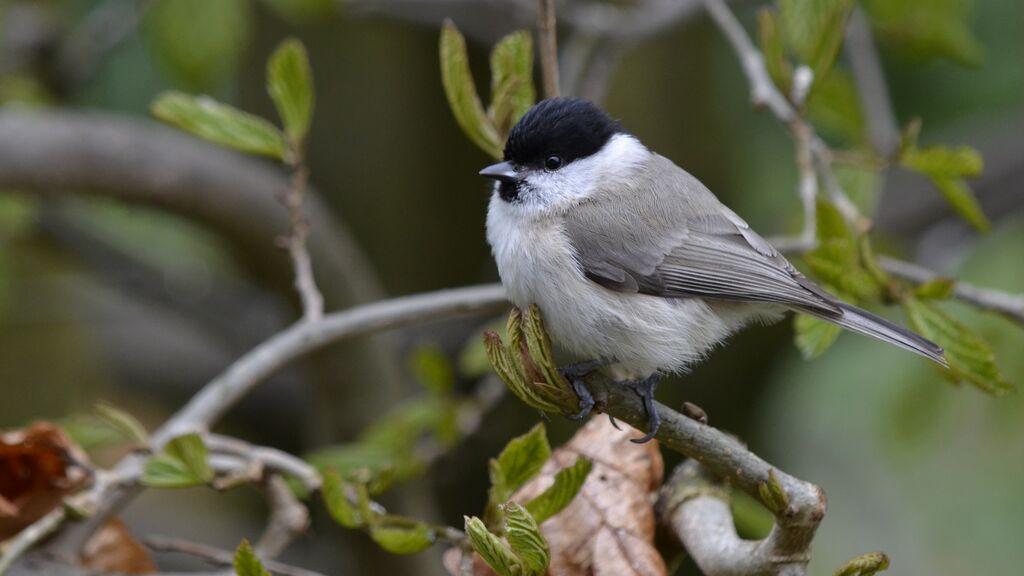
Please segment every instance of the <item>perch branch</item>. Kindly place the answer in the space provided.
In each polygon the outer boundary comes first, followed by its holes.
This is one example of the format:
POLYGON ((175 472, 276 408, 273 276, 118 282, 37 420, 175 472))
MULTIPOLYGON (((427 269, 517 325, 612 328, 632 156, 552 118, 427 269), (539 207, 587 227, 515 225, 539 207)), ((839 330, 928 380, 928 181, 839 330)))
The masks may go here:
POLYGON ((538 10, 537 31, 539 38, 539 47, 541 56, 542 76, 545 97, 550 98, 558 97, 560 93, 560 85, 556 29, 557 25, 554 0, 538 0, 538 10))

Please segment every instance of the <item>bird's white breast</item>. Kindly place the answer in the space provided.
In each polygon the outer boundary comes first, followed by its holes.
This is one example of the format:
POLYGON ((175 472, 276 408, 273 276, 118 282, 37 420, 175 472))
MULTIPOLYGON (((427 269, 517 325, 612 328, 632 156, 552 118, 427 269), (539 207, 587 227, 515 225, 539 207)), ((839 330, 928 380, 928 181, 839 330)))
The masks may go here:
POLYGON ((557 212, 541 214, 502 200, 495 193, 491 199, 487 221, 487 234, 502 281, 512 302, 521 308, 536 303, 540 307, 553 340, 582 361, 604 358, 614 360, 624 368, 644 377, 656 370, 679 371, 699 359, 748 319, 746 308, 729 305, 711 305, 700 299, 670 299, 647 295, 615 292, 585 278, 557 212))

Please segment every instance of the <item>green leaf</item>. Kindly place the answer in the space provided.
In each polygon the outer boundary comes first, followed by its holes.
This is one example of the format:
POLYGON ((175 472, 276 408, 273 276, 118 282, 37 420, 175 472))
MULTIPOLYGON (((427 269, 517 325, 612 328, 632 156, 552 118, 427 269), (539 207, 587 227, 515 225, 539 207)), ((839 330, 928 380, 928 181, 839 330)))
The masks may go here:
POLYGON ((844 218, 835 206, 826 200, 818 197, 816 216, 819 245, 816 249, 803 255, 803 259, 817 279, 854 300, 874 300, 879 298, 882 287, 877 278, 862 265, 857 239, 847 225, 844 218))
POLYGON ((886 48, 893 49, 906 59, 923 63, 936 58, 943 58, 965 66, 976 66, 982 62, 984 49, 970 29, 971 2, 967 0, 864 0, 863 4, 875 28, 876 35, 886 48))
POLYGON ((758 22, 759 42, 764 58, 765 65, 774 83, 783 94, 790 94, 792 85, 793 68, 785 59, 785 46, 782 29, 782 25, 777 11, 768 7, 762 7, 758 12, 758 22))
POLYGON ((511 440, 496 459, 491 460, 490 471, 494 502, 505 502, 513 492, 538 473, 550 455, 551 451, 543 423, 538 423, 527 433, 511 440))
POLYGON ((973 177, 981 174, 984 167, 983 159, 978 151, 968 146, 961 146, 954 148, 942 146, 931 146, 923 148, 912 146, 901 155, 900 161, 903 166, 912 170, 937 178, 973 177))
POLYGON ((484 524, 479 518, 466 516, 465 521, 465 530, 474 551, 500 576, 521 576, 523 572, 523 565, 506 543, 496 536, 488 531, 484 524))
POLYGON ((537 522, 531 514, 521 506, 512 501, 504 505, 505 529, 506 537, 512 550, 518 557, 526 569, 527 574, 543 574, 547 569, 550 559, 550 553, 548 545, 540 531, 537 522))
POLYGON ((584 484, 586 479, 592 468, 592 462, 587 458, 580 456, 572 466, 563 469, 556 473, 553 483, 546 490, 526 504, 527 510, 531 513, 538 524, 557 514, 572 502, 584 484))
POLYGON ((502 154, 503 142, 484 109, 476 90, 469 66, 465 40, 462 35, 450 20, 446 20, 443 26, 440 41, 440 58, 442 82, 450 107, 457 122, 469 139, 493 158, 500 158, 502 154))
POLYGON ((533 56, 532 35, 527 31, 517 31, 502 38, 491 53, 492 95, 489 117, 502 141, 511 129, 533 104, 535 100, 535 90, 533 82, 533 56))
POLYGON ((243 540, 236 550, 233 562, 234 569, 237 576, 271 576, 264 567, 262 563, 256 555, 248 540, 243 540))
POLYGON ((210 90, 218 88, 238 65, 249 41, 251 26, 250 3, 246 0, 157 0, 147 12, 144 23, 147 38, 157 57, 178 81, 195 90, 210 90))
POLYGON ((164 488, 181 488, 202 485, 213 480, 214 474, 208 463, 208 451, 199 434, 191 433, 172 439, 161 452, 146 462, 142 483, 148 486, 164 488))
POLYGON ((835 571, 833 576, 872 576, 881 571, 885 571, 889 566, 890 561, 887 555, 882 552, 874 552, 859 556, 849 561, 835 571))
POLYGON ((449 393, 454 385, 455 377, 452 361, 436 346, 419 346, 413 353, 411 361, 413 372, 419 382, 425 385, 428 390, 435 395, 444 395, 449 393))
POLYGON ((769 469, 767 481, 758 482, 758 491, 762 504, 776 515, 781 514, 789 508, 789 498, 773 469, 769 469))
POLYGON ((282 133, 274 126, 265 120, 204 96, 196 97, 177 92, 165 92, 158 97, 151 106, 151 111, 154 116, 194 135, 220 145, 236 149, 244 152, 266 156, 281 160, 287 156, 288 152, 282 133))
POLYGON ((853 0, 780 0, 781 19, 785 36, 801 59, 805 63, 813 70, 815 80, 826 78, 831 69, 843 40, 845 24, 853 5, 853 0))
POLYGON ((435 540, 434 531, 428 526, 420 522, 410 527, 374 527, 370 533, 371 537, 381 548, 390 553, 404 555, 417 553, 431 546, 435 540))
POLYGON ((344 527, 349 528, 356 528, 363 525, 364 521, 356 508, 349 500, 346 491, 346 484, 335 470, 330 470, 323 474, 323 483, 321 489, 321 496, 327 510, 334 520, 344 527))
POLYGON ((991 228, 991 224, 981 208, 972 190, 961 179, 943 178, 937 178, 932 180, 940 192, 959 215, 978 230, 984 232, 991 228))
POLYGON ((296 146, 303 141, 309 130, 314 106, 314 96, 312 74, 305 47, 298 39, 290 38, 281 43, 269 59, 267 70, 267 90, 275 105, 289 137, 296 146))
POLYGON ((812 122, 823 132, 843 139, 852 144, 860 144, 865 138, 865 119, 855 84, 851 76, 841 69, 835 69, 827 76, 814 81, 814 89, 807 99, 807 113, 812 122))
POLYGON ((828 349, 835 341, 842 330, 838 325, 804 314, 797 314, 794 318, 795 342, 803 357, 808 360, 818 357, 828 349))
POLYGON ((123 437, 136 443, 143 444, 148 442, 148 433, 139 421, 132 415, 119 409, 108 403, 98 403, 95 408, 98 415, 114 429, 118 431, 123 437))
POLYGON ((914 288, 913 293, 915 297, 924 300, 930 299, 937 300, 944 300, 952 297, 955 289, 956 281, 948 278, 938 278, 921 284, 914 288))
POLYGON ((996 364, 994 353, 989 345, 982 337, 951 317, 932 303, 914 298, 908 298, 903 302, 911 325, 916 331, 945 348, 945 357, 949 364, 952 375, 958 380, 966 381, 987 392, 998 395, 1012 391, 1013 387, 1004 377, 996 364))

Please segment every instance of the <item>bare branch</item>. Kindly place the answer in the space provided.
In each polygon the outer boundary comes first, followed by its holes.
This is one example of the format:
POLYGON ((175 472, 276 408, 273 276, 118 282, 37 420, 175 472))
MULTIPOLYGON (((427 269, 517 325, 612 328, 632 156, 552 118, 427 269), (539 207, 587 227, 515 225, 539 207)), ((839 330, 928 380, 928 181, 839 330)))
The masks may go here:
MULTIPOLYGON (((150 549, 162 552, 176 552, 198 557, 219 565, 231 566, 233 562, 234 552, 183 539, 158 535, 152 535, 144 538, 143 542, 150 549)), ((323 576, 322 574, 261 557, 262 562, 265 568, 274 573, 286 576, 323 576)))
POLYGON ((557 25, 554 0, 538 0, 538 10, 537 31, 539 38, 539 46, 540 52, 544 93, 546 98, 558 97, 561 93, 560 86, 556 32, 557 25))
POLYGON ((776 525, 766 538, 756 541, 741 539, 736 531, 730 507, 728 491, 695 460, 688 460, 676 468, 668 482, 663 487, 658 507, 662 518, 678 537, 703 574, 707 576, 755 576, 798 575, 805 574, 809 556, 807 548, 795 544, 804 540, 807 524, 795 521, 785 514, 776 515, 776 525))
POLYGON ((283 478, 276 474, 271 474, 264 480, 264 489, 270 509, 270 514, 264 531, 255 546, 256 554, 262 558, 273 559, 280 555, 294 539, 303 534, 309 526, 310 516, 308 509, 298 500, 283 478))
POLYGON ((324 310, 323 298, 315 280, 311 261, 306 245, 309 232, 308 224, 303 211, 309 172, 301 156, 296 161, 289 187, 283 199, 289 216, 289 234, 284 241, 292 261, 295 278, 294 283, 302 301, 303 320, 309 322, 322 318, 324 310))
POLYGON ((2 555, 0 555, 0 575, 6 574, 16 560, 41 541, 58 529, 67 516, 64 507, 58 507, 51 511, 31 525, 27 527, 5 543, 2 555))

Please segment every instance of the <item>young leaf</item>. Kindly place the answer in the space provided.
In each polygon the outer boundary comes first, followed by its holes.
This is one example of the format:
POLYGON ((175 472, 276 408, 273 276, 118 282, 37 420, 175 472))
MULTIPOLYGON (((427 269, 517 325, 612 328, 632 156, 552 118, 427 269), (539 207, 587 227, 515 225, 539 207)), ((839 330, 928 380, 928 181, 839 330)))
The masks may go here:
POLYGON ((546 570, 550 561, 550 553, 548 545, 540 530, 534 517, 521 506, 513 502, 509 502, 504 506, 505 528, 505 533, 511 549, 521 561, 528 574, 543 574, 546 570))
POLYGON ((865 119, 855 84, 852 77, 842 69, 835 69, 825 77, 815 79, 813 91, 807 98, 807 114, 812 121, 821 131, 840 137, 853 144, 861 143, 865 136, 865 119))
POLYGON ((888 569, 890 561, 887 555, 882 552, 874 552, 859 556, 847 562, 834 572, 833 576, 872 576, 880 572, 888 569))
POLYGON ((257 556, 254 551, 248 540, 243 540, 236 550, 233 562, 234 569, 237 576, 270 576, 257 556))
POLYGON ((523 571, 522 563, 511 550, 508 545, 496 536, 488 531, 484 524, 479 518, 466 516, 465 521, 465 530, 474 551, 500 576, 521 576, 523 571))
POLYGON ((925 148, 910 147, 900 157, 901 164, 909 169, 938 178, 969 177, 980 175, 984 167, 983 159, 978 151, 968 146, 963 146, 952 148, 941 146, 930 146, 925 148))
POLYGON ((826 77, 830 71, 843 40, 845 24, 853 4, 853 0, 779 0, 784 33, 796 52, 806 64, 812 68, 816 80, 826 77))
POLYGON ((148 440, 148 434, 140 422, 132 415, 117 408, 110 404, 102 402, 96 405, 95 409, 98 415, 107 423, 127 439, 140 444, 145 444, 148 440))
POLYGON ((808 360, 818 357, 828 349, 835 341, 842 330, 838 325, 804 314, 797 314, 794 318, 795 342, 803 357, 808 360))
POLYGON ((335 471, 329 470, 323 476, 323 483, 321 489, 321 496, 327 510, 334 520, 344 527, 349 528, 356 528, 364 524, 360 514, 348 499, 345 488, 345 483, 335 471))
POLYGON ((167 488, 179 488, 195 486, 210 482, 215 476, 207 461, 207 448, 198 434, 190 433, 171 440, 160 453, 147 461, 141 482, 147 486, 167 488))
POLYGON ((978 230, 984 232, 991 228, 991 224, 981 208, 972 190, 966 185, 962 179, 950 178, 934 178, 933 182, 940 192, 959 215, 978 230))
POLYGON ((773 81, 783 94, 789 94, 791 91, 793 70, 791 65, 785 60, 785 45, 779 15, 775 9, 763 6, 758 12, 758 21, 759 41, 764 58, 765 65, 773 81))
POLYGON ((293 143, 299 143, 304 139, 310 126, 314 105, 314 96, 312 74, 305 48, 299 40, 291 38, 282 42, 270 57, 267 68, 267 90, 274 103, 281 118, 286 132, 293 143))
POLYGON ((550 455, 551 451, 543 424, 539 423, 532 428, 528 433, 513 439, 508 443, 497 459, 491 461, 490 470, 494 502, 503 502, 508 499, 515 490, 538 473, 543 465, 550 455))
POLYGON ((158 97, 151 106, 151 111, 154 116, 194 135, 217 144, 249 153, 267 156, 280 160, 287 156, 287 148, 283 136, 277 128, 263 119, 218 102, 208 97, 195 97, 177 92, 165 92, 158 97))
POLYGON ((911 325, 916 331, 945 348, 945 357, 949 363, 951 372, 957 379, 969 382, 981 389, 992 394, 1003 394, 1012 391, 1013 387, 1004 377, 996 364, 994 354, 988 343, 979 335, 957 321, 931 303, 913 298, 908 298, 903 302, 911 325))
POLYGON ((443 86, 451 109, 458 124, 469 138, 479 147, 494 158, 501 158, 503 143, 485 111, 475 88, 468 61, 465 39, 450 20, 446 20, 443 26, 440 41, 440 60, 443 86))
POLYGON ((426 524, 419 523, 410 527, 374 527, 370 533, 371 537, 381 548, 390 553, 404 555, 417 553, 431 546, 435 542, 434 532, 426 524))
POLYGON ((492 98, 489 115, 493 125, 500 136, 507 135, 511 128, 526 112, 535 101, 535 91, 532 78, 533 58, 532 36, 528 31, 517 31, 505 37, 496 45, 491 54, 492 98))
POLYGON ((928 299, 939 300, 944 300, 953 297, 956 281, 948 278, 938 278, 924 283, 914 288, 913 293, 915 297, 924 300, 928 299))
POLYGON ((580 455, 572 466, 563 469, 556 473, 553 483, 541 494, 527 503, 526 507, 538 524, 557 514, 571 503, 583 485, 593 466, 592 461, 580 455))

